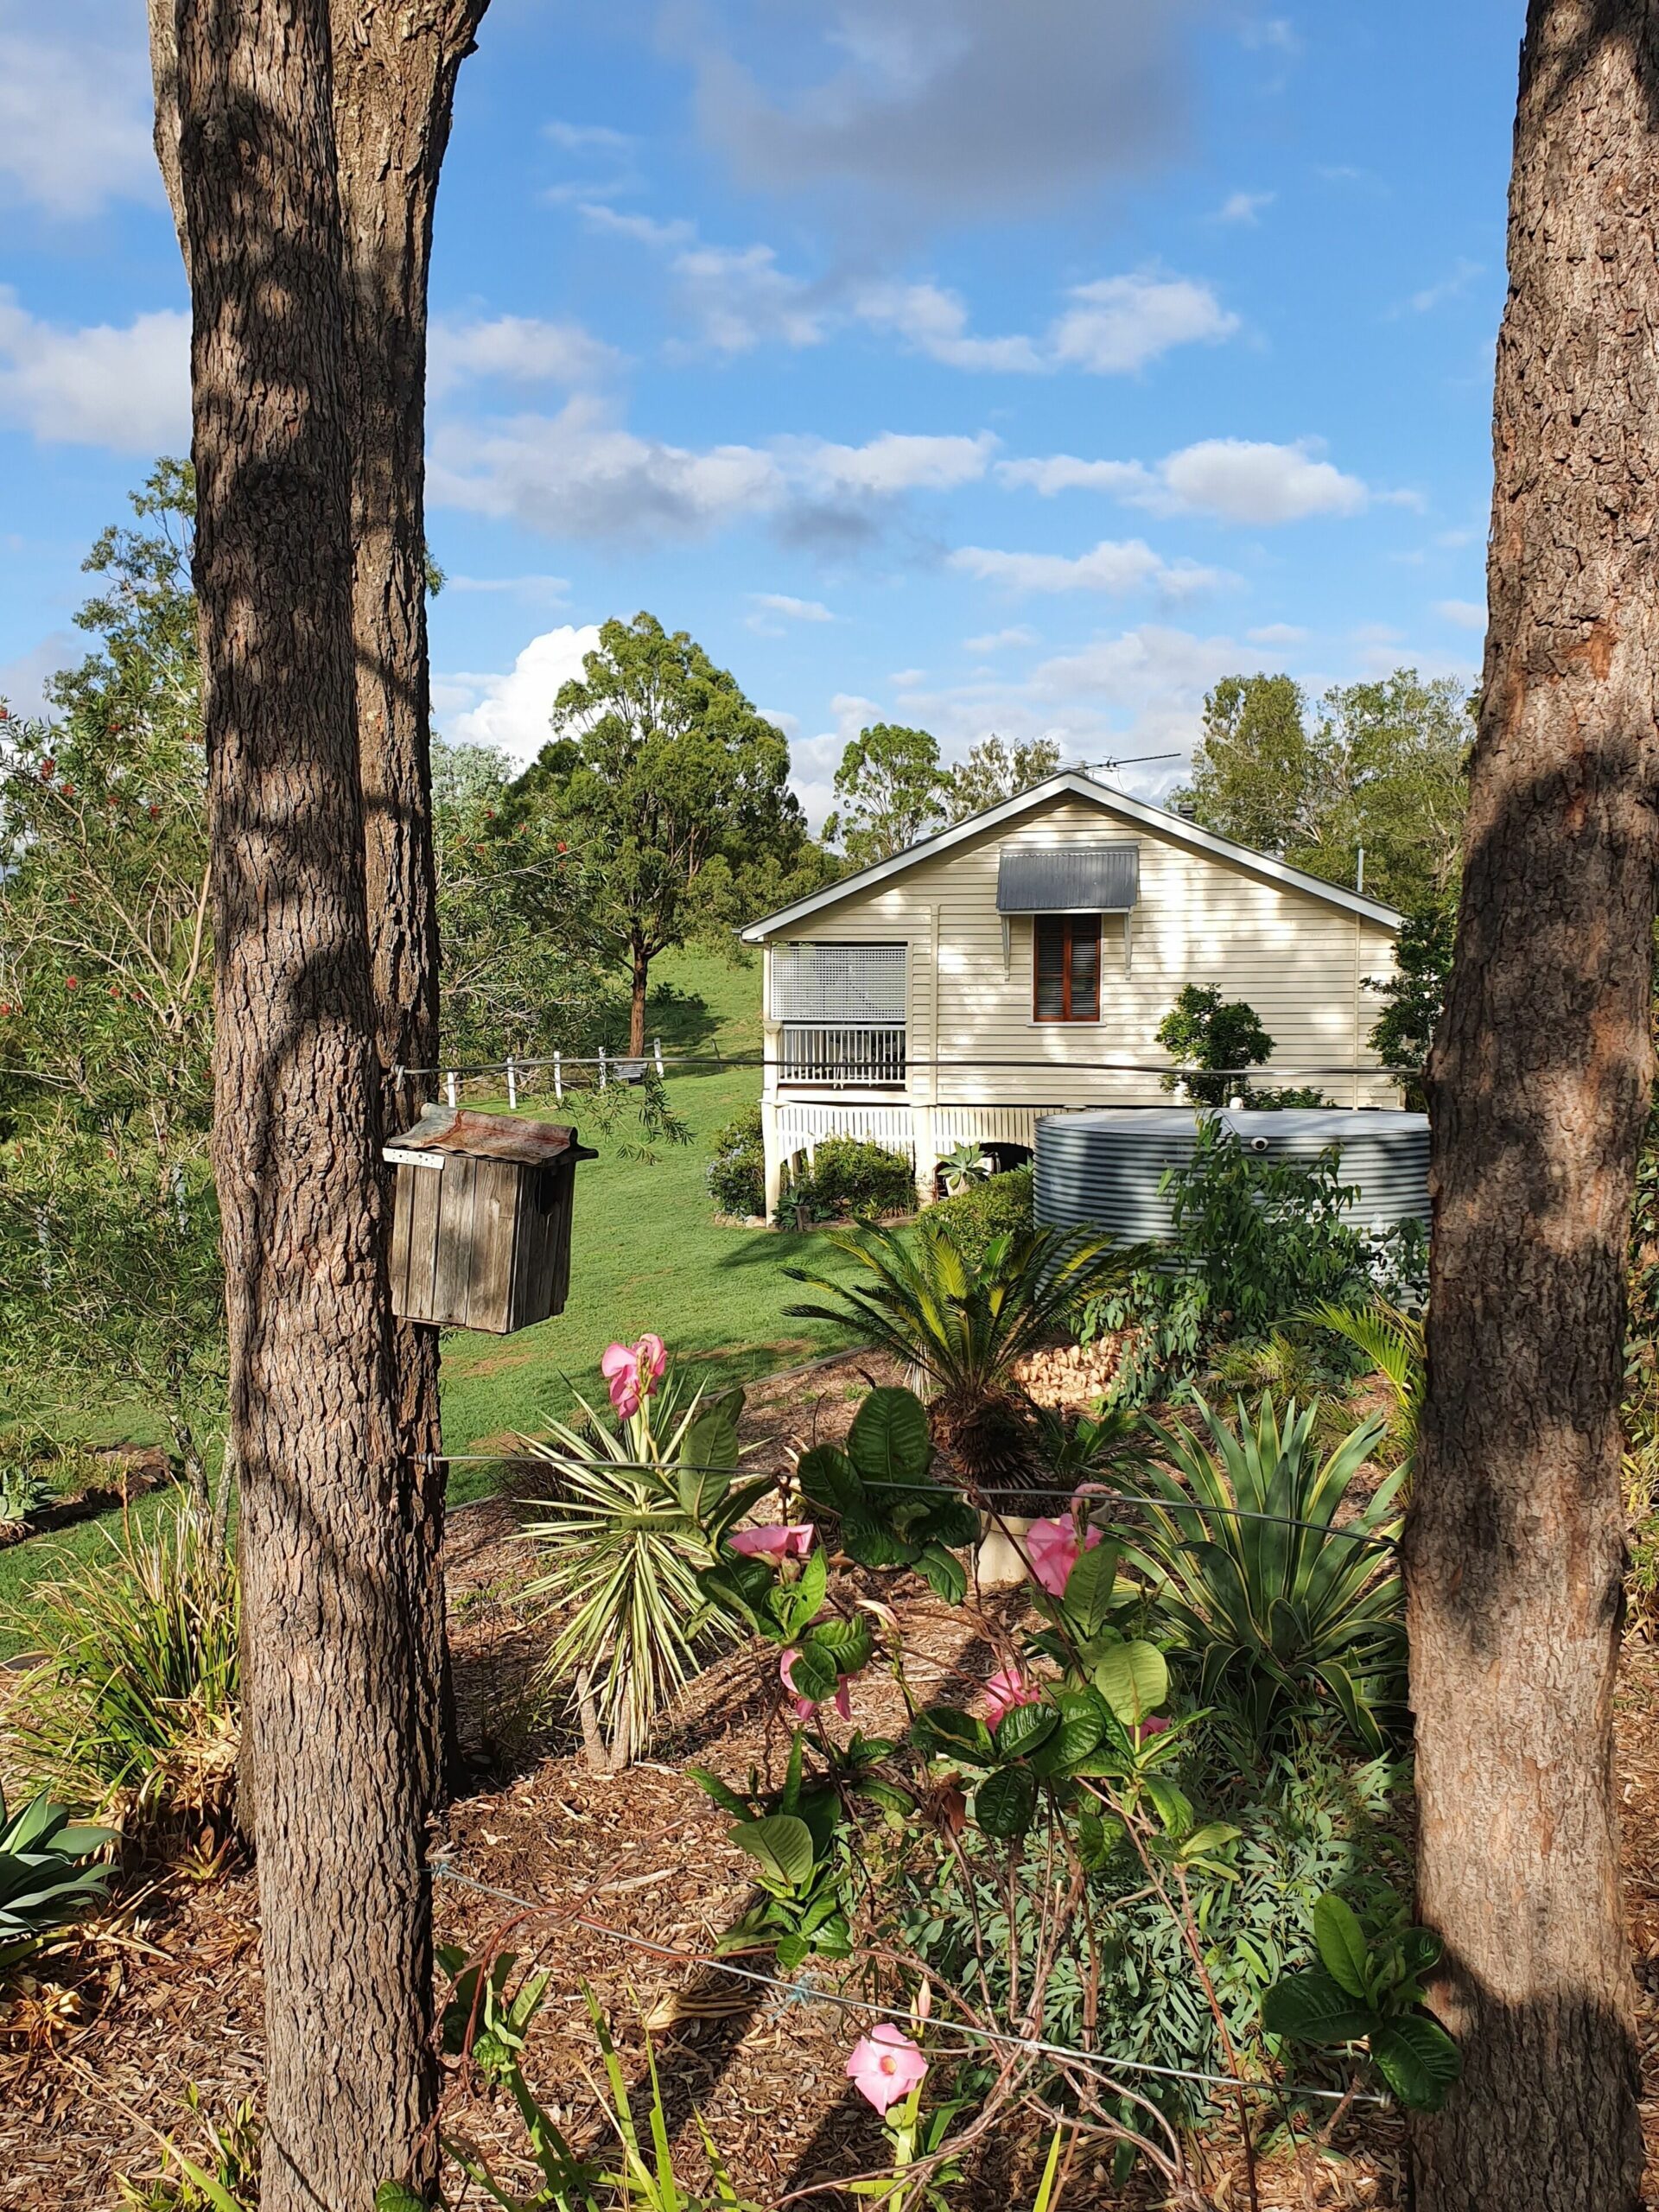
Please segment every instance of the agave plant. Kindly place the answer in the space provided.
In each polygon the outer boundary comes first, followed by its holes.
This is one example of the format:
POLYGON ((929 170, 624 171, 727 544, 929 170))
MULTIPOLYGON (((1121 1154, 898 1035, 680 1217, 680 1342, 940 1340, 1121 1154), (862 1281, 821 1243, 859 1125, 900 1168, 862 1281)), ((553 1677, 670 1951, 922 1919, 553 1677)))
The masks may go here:
MULTIPOLYGON (((616 1426, 578 1397, 582 1425, 555 1423, 546 1440, 526 1440, 526 1450, 556 1472, 559 1495, 544 1502, 553 1517, 530 1523, 523 1533, 543 1549, 548 1566, 525 1589, 572 1610, 554 1643, 544 1668, 549 1680, 574 1683, 588 1759, 600 1770, 618 1770, 647 1749, 660 1713, 699 1670, 698 1643, 690 1625, 703 1606, 696 1572, 715 1564, 721 1539, 774 1485, 770 1478, 739 1484, 737 1423, 743 1392, 686 1395, 675 1376, 655 1396, 648 1388, 616 1426)), ((714 1634, 732 1633, 715 1622, 714 1634)))
POLYGON ((1239 1401, 1236 1430, 1200 1402, 1207 1436, 1147 1423, 1161 1459, 1133 1485, 1144 1501, 1144 1522, 1128 1536, 1123 1556, 1149 1578, 1155 1608, 1174 1636, 1200 1659, 1202 1698, 1228 1691, 1240 1701, 1259 1736, 1312 1700, 1333 1704, 1357 1740, 1374 1754, 1385 1748, 1384 1728, 1402 1718, 1406 1643, 1392 1511, 1402 1476, 1389 1476, 1354 1518, 1336 1522, 1357 1475, 1385 1432, 1380 1418, 1359 1424, 1322 1460, 1313 1442, 1319 1408, 1287 1405, 1281 1423, 1267 1393, 1253 1422, 1239 1401))
POLYGON ((105 1827, 72 1825, 67 1813, 42 1792, 14 1815, 8 1815, 3 1793, 0 1793, 0 1974, 38 1948, 48 1935, 81 1916, 103 1895, 109 1878, 107 1866, 83 1863, 114 1839, 114 1831, 105 1827))
POLYGON ((939 1166, 948 1196, 957 1196, 988 1177, 991 1172, 991 1164, 977 1141, 963 1141, 941 1158, 939 1166))
POLYGON ((977 1261, 925 1214, 913 1230, 835 1232, 830 1241, 863 1270, 863 1278, 845 1285, 795 1268, 789 1274, 838 1300, 836 1305, 801 1304, 786 1309, 791 1316, 831 1320, 897 1357, 930 1402, 937 1431, 969 1480, 979 1485, 1027 1486, 1041 1479, 1032 1444, 1030 1402, 1013 1376, 1018 1362, 1061 1332, 1084 1303, 1118 1285, 1141 1255, 1104 1237, 1048 1228, 997 1235, 977 1261))
POLYGON ((1408 1470, 1414 1450, 1427 1382, 1426 1325, 1423 1319, 1385 1301, 1378 1300, 1368 1307, 1350 1307, 1325 1302, 1311 1310, 1307 1318, 1346 1340, 1360 1351, 1389 1389, 1392 1402, 1387 1422, 1388 1436, 1402 1456, 1401 1465, 1408 1470))

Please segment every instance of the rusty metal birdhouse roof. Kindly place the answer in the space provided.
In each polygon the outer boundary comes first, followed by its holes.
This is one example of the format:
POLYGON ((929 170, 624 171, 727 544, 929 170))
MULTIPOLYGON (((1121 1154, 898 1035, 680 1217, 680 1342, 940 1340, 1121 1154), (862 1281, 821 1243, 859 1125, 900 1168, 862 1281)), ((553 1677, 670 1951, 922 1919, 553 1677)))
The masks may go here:
POLYGON ((565 1159, 575 1160, 598 1157, 592 1148, 579 1144, 575 1128, 563 1125, 434 1105, 426 1108, 413 1128, 391 1141, 389 1150, 454 1154, 529 1165, 550 1165, 565 1159))

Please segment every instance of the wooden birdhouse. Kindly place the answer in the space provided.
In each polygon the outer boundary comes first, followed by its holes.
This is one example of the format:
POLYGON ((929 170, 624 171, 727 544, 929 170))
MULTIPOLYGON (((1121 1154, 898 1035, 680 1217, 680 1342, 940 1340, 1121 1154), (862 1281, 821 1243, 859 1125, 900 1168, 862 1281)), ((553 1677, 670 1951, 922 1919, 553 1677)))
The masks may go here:
POLYGON ((597 1156, 568 1126, 429 1105, 414 1127, 384 1148, 397 1173, 391 1265, 393 1311, 402 1318, 504 1334, 515 1332, 563 1312, 568 1291, 575 1164, 597 1156))

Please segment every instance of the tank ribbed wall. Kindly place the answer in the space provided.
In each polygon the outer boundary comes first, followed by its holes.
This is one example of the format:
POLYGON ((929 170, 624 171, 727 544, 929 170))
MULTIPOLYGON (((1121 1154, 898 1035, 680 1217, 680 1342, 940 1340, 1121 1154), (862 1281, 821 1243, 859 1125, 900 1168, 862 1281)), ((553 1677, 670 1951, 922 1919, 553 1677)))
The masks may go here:
MULTIPOLYGON (((1165 1170, 1185 1164, 1195 1151, 1198 1116, 1191 1108, 1084 1111, 1046 1116, 1036 1124, 1033 1217, 1039 1225, 1101 1227, 1124 1242, 1163 1242, 1172 1235, 1169 1204, 1158 1187, 1165 1170)), ((1310 1163, 1332 1145, 1340 1147, 1342 1182, 1359 1186, 1345 1216, 1357 1228, 1389 1227, 1411 1217, 1428 1224, 1428 1127, 1426 1115, 1389 1110, 1280 1109, 1222 1113, 1220 1120, 1265 1157, 1310 1163)))

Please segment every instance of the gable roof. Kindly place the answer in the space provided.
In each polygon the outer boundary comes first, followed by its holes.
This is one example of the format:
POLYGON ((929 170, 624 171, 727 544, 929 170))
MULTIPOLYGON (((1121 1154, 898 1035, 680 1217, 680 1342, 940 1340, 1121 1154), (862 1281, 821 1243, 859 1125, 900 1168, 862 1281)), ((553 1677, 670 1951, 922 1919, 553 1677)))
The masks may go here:
POLYGON ((974 815, 882 861, 877 862, 743 928, 739 933, 744 942, 757 943, 899 874, 918 863, 938 857, 969 839, 1012 823, 1056 797, 1075 797, 1186 846, 1397 931, 1402 925, 1403 915, 1390 906, 1316 877, 1119 791, 1076 770, 1065 770, 1007 800, 974 815))

